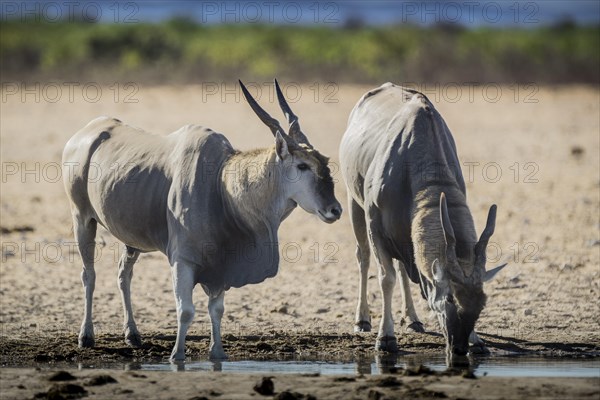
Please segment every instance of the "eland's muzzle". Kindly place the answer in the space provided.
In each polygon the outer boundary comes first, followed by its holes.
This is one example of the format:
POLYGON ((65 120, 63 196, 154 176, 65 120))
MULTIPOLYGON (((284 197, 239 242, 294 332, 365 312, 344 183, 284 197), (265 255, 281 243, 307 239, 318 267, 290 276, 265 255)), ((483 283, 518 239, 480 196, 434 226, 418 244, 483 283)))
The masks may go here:
POLYGON ((463 356, 467 355, 468 351, 468 350, 466 347, 462 348, 464 347, 453 346, 452 350, 452 354, 458 356, 463 356))

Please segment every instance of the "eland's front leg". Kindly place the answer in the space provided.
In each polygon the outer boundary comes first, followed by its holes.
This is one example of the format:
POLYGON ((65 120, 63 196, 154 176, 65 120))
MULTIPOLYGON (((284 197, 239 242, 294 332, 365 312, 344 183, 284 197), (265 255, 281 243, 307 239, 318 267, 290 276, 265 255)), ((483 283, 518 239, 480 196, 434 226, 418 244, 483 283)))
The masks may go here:
POLYGON ((123 326, 125 341, 129 346, 136 347, 141 347, 142 343, 133 315, 131 300, 131 292, 130 290, 134 264, 138 258, 139 252, 132 248, 125 246, 125 251, 119 262, 118 277, 118 283, 122 299, 124 314, 124 326, 123 326))
POLYGON ((370 253, 368 245, 364 246, 357 245, 356 254, 359 264, 359 286, 358 303, 356 313, 354 332, 370 332, 372 327, 367 296, 367 287, 368 279, 369 261, 370 253))
POLYGON ((224 351, 221 339, 221 321, 224 311, 224 293, 223 291, 216 295, 210 294, 209 297, 208 307, 211 324, 210 359, 226 359, 227 357, 224 351))
POLYGON ((396 280, 396 272, 393 263, 392 257, 383 250, 382 246, 378 246, 378 239, 373 237, 373 233, 370 234, 373 239, 373 249, 379 268, 379 281, 383 299, 382 306, 382 315, 375 349, 390 352, 397 352, 398 348, 394 330, 394 323, 392 309, 392 298, 396 280))
POLYGON ((195 285, 193 268, 178 262, 175 263, 172 267, 172 275, 175 298, 178 322, 176 342, 170 358, 173 361, 181 361, 185 360, 185 340, 188 329, 193 319, 195 311, 192 298, 193 290, 195 285))
POLYGON ((390 352, 398 352, 397 341, 394 331, 394 323, 392 309, 392 297, 396 279, 396 275, 391 258, 387 258, 380 261, 379 270, 379 281, 383 299, 382 312, 382 317, 378 334, 376 348, 379 350, 390 352))
POLYGON ((85 297, 84 316, 79 335, 78 340, 79 347, 94 347, 95 342, 92 315, 93 303, 93 295, 95 287, 96 276, 94 267, 95 249, 95 239, 97 224, 95 220, 84 221, 75 215, 73 221, 74 231, 83 264, 83 269, 81 274, 81 278, 84 289, 85 297))
POLYGON ((370 260, 370 250, 366 226, 365 213, 358 203, 350 198, 350 212, 351 220, 357 243, 356 248, 356 256, 359 268, 359 283, 358 302, 356 311, 355 324, 354 328, 355 332, 370 332, 372 327, 367 296, 367 291, 368 275, 370 260))

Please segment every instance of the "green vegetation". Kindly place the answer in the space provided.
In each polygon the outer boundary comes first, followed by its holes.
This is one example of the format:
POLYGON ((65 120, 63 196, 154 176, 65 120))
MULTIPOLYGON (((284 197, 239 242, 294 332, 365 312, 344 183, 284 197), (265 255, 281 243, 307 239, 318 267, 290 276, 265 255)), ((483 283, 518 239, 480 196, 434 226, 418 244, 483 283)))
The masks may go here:
POLYGON ((528 30, 506 29, 483 29, 469 30, 445 26, 426 28, 404 25, 400 26, 356 29, 335 29, 324 27, 302 27, 251 25, 199 25, 186 20, 173 20, 165 23, 153 24, 20 23, 16 21, 3 22, 0 28, 1 80, 76 79, 132 79, 156 82, 197 82, 209 79, 270 79, 274 77, 307 81, 316 79, 349 82, 379 83, 383 81, 414 82, 534 82, 539 83, 600 82, 600 28, 568 26, 528 30))

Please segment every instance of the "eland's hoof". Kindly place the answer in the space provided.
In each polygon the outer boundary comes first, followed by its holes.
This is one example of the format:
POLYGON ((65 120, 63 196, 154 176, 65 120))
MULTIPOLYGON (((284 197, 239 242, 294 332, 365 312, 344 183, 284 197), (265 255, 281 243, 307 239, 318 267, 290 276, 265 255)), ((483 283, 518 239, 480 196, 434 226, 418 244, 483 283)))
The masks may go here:
POLYGON ((125 336, 125 341, 127 345, 134 348, 138 348, 142 347, 142 343, 141 336, 139 333, 132 333, 134 334, 129 334, 125 336))
POLYGON ((95 340, 94 336, 85 335, 81 335, 80 337, 79 335, 78 342, 79 348, 93 348, 95 345, 95 340))
POLYGON ((386 337, 379 338, 377 339, 375 348, 380 351, 384 351, 390 353, 396 353, 398 352, 398 348, 397 339, 393 336, 384 336, 386 337))
POLYGON ((424 333, 425 331, 423 324, 419 321, 415 321, 411 323, 406 327, 406 331, 411 332, 420 333, 424 333))
POLYGON ((179 363, 185 361, 186 355, 185 357, 185 352, 179 352, 181 353, 173 352, 170 357, 169 359, 171 363, 179 363))
POLYGON ((228 357, 224 351, 223 349, 212 349, 210 352, 210 360, 224 360, 228 359, 228 357))
POLYGON ((372 328, 371 323, 368 321, 364 321, 364 320, 356 323, 354 327, 354 332, 370 332, 372 328))

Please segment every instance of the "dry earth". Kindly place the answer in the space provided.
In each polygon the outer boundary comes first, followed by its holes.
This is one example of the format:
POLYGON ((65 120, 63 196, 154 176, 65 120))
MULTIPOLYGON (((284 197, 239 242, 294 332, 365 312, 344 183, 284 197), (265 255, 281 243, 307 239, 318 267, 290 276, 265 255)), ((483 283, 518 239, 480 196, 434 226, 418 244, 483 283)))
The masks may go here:
POLYGON ((276 375, 271 378, 273 392, 267 391, 263 397, 256 392, 255 386, 267 389, 269 385, 263 384, 262 376, 255 374, 246 375, 205 372, 201 374, 191 372, 171 373, 152 371, 111 371, 107 373, 95 370, 71 371, 67 374, 55 372, 4 368, 0 370, 4 382, 2 399, 43 398, 77 398, 81 396, 91 399, 188 399, 192 400, 213 399, 248 399, 271 398, 287 400, 342 399, 438 399, 442 398, 487 400, 524 398, 565 399, 596 399, 600 388, 599 379, 535 378, 528 379, 488 377, 477 379, 470 379, 458 376, 444 376, 437 374, 424 374, 406 377, 403 373, 384 376, 321 376, 312 374, 298 375, 276 375))
MULTIPOLYGON (((203 86, 175 87, 144 87, 104 86, 99 97, 91 87, 86 94, 77 85, 71 95, 65 85, 54 103, 55 88, 41 85, 37 92, 2 93, 0 126, 1 130, 2 184, 1 188, 0 351, 3 366, 33 366, 39 363, 86 360, 109 361, 163 360, 169 355, 177 325, 169 269, 165 256, 155 253, 140 256, 132 286, 135 315, 146 345, 140 350, 127 349, 121 339, 122 311, 116 280, 116 263, 122 248, 107 232, 99 229, 95 313, 98 349, 77 350, 76 339, 83 308, 79 257, 74 246, 69 211, 59 171, 61 151, 69 137, 95 116, 108 115, 157 133, 168 133, 188 123, 200 123, 224 134, 241 150, 272 145, 272 136, 237 94, 224 91, 232 84, 212 95, 203 86)), ((489 299, 477 327, 495 355, 531 352, 548 356, 598 356, 600 352, 599 306, 600 278, 599 196, 600 192, 600 90, 589 87, 463 87, 457 99, 455 86, 424 90, 445 118, 454 135, 468 188, 469 204, 479 231, 483 226, 489 205, 496 202, 499 209, 496 230, 488 254, 491 264, 509 261, 509 266, 485 288, 489 299)), ((357 269, 354 257, 354 240, 347 212, 336 224, 328 225, 298 209, 283 224, 280 232, 282 259, 278 276, 259 285, 228 291, 223 329, 226 350, 236 359, 304 356, 344 358, 371 355, 375 334, 352 334, 357 288, 357 269)), ((368 87, 341 86, 337 92, 305 85, 293 106, 313 144, 337 164, 337 150, 350 110, 368 87)), ((397 313, 397 332, 403 354, 440 353, 444 348, 435 321, 415 287, 412 294, 428 335, 405 334, 397 313)), ((194 359, 206 357, 209 328, 206 297, 198 288, 195 299, 197 314, 188 336, 188 355, 194 359)), ((23 384, 29 392, 40 389, 46 376, 33 370, 2 369, 2 394, 19 397, 5 385, 23 384)), ((375 267, 368 288, 374 326, 380 321, 380 298, 375 267)), ((264 94, 259 101, 275 116, 283 118, 267 92, 272 86, 260 84, 264 94)), ((514 388, 513 397, 528 397, 507 380, 486 378, 486 384, 514 388)), ((340 175, 334 167, 337 198, 345 205, 346 193, 340 175)), ((228 375, 206 374, 207 381, 228 385, 228 375)), ((291 388, 298 388, 300 377, 276 377, 291 388)), ((451 385, 459 377, 437 377, 435 385, 451 385)), ((123 386, 136 380, 121 372, 115 376, 123 386)), ((325 377, 315 377, 306 385, 329 385, 325 377)), ((469 395, 454 391, 449 396, 481 398, 476 390, 469 395)), ((533 395, 561 396, 547 388, 533 395)), ((182 374, 176 380, 191 383, 193 374, 182 374)), ((578 395, 598 394, 598 385, 591 384, 592 390, 578 395)), ((189 390, 180 385, 181 396, 188 396, 189 390)), ((529 379, 520 383, 524 386, 535 384, 529 379)), ((297 92, 290 87, 288 95, 293 98, 297 92)), ((84 370, 81 377, 94 374, 84 370)), ((203 382, 194 380, 195 389, 203 382)))

